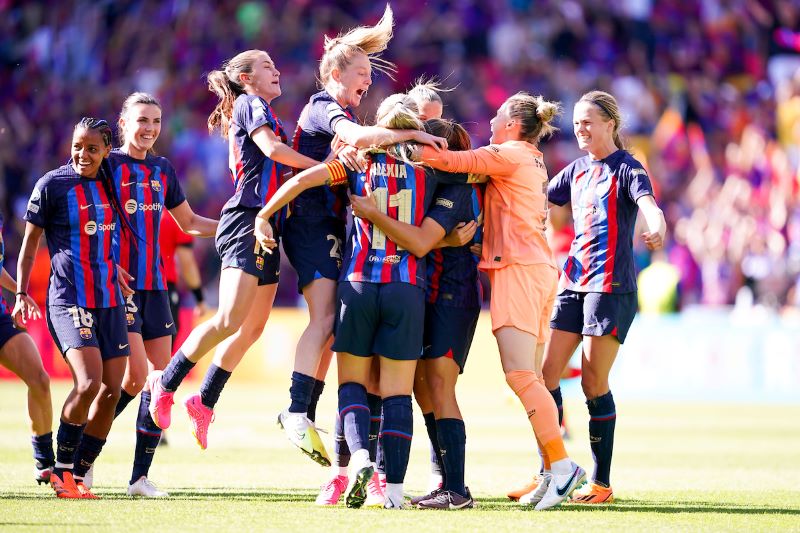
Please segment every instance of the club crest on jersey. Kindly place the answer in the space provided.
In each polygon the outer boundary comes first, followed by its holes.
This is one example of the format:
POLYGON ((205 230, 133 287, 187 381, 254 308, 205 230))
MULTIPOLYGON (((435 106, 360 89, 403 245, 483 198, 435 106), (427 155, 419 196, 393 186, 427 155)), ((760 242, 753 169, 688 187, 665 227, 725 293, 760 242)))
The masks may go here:
POLYGON ((137 208, 137 203, 135 199, 130 199, 126 201, 124 206, 125 210, 128 214, 133 214, 136 212, 137 208))
POLYGON ((260 270, 263 270, 265 262, 263 256, 260 255, 256 257, 256 268, 260 270))
POLYGON ((126 317, 127 325, 129 326, 133 325, 135 321, 134 319, 134 315, 131 313, 126 313, 126 317))
POLYGON ((156 180, 151 180, 150 185, 153 190, 157 192, 160 192, 162 187, 160 181, 156 180))
POLYGON ((92 337, 92 332, 90 328, 83 327, 79 329, 79 334, 82 339, 91 339, 92 337))

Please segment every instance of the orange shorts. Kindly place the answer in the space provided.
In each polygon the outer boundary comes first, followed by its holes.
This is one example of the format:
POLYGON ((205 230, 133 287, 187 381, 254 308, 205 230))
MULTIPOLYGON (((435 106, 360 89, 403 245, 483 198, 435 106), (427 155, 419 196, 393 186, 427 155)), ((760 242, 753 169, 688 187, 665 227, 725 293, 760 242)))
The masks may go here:
POLYGON ((490 309, 493 331, 505 326, 511 326, 536 336, 539 344, 550 340, 550 319, 557 293, 558 269, 546 264, 538 264, 530 265, 514 264, 498 269, 486 269, 491 285, 491 294, 490 309))

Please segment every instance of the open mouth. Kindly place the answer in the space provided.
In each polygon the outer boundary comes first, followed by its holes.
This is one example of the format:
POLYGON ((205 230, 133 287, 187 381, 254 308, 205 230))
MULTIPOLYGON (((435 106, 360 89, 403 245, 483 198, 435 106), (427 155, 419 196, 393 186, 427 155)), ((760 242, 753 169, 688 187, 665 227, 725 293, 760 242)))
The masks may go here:
POLYGON ((356 94, 361 98, 367 94, 367 90, 365 89, 358 89, 357 91, 356 89, 356 94))

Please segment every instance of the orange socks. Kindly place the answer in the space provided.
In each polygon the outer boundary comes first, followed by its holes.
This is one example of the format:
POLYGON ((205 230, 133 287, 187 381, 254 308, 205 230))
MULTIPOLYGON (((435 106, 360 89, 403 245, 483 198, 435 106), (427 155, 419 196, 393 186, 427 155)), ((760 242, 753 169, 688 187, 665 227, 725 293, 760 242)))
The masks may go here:
POLYGON ((558 422, 558 412, 551 394, 540 380, 533 370, 516 370, 506 373, 506 381, 519 398, 525 409, 544 457, 551 463, 558 461, 567 457, 558 422))

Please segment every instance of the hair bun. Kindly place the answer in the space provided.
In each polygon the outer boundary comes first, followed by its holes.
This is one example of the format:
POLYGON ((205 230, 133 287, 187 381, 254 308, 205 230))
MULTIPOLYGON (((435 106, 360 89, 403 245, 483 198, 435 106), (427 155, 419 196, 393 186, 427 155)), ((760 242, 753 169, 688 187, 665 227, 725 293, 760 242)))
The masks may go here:
POLYGON ((552 102, 541 99, 537 104, 537 108, 536 113, 538 118, 543 122, 548 123, 554 119, 559 112, 559 106, 552 102))

